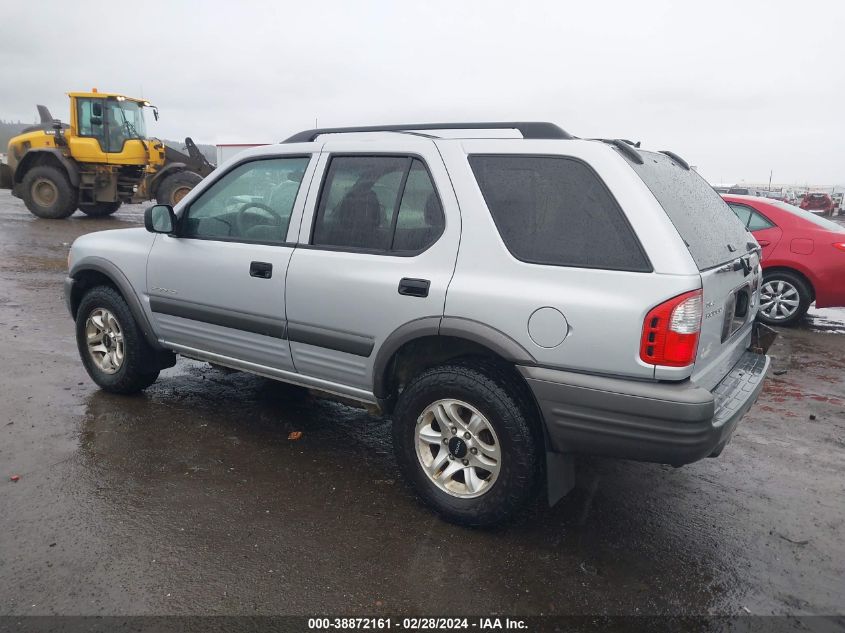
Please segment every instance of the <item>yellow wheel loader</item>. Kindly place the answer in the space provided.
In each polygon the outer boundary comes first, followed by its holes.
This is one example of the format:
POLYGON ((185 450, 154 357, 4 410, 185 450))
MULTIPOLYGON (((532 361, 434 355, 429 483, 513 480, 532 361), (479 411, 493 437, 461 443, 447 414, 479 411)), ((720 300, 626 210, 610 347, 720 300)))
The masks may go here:
POLYGON ((146 100, 94 91, 68 93, 70 100, 70 123, 66 124, 53 119, 46 107, 37 105, 41 123, 25 129, 8 143, 7 165, 0 165, 0 188, 11 189, 14 196, 22 198, 29 210, 37 217, 55 219, 68 217, 78 209, 90 216, 100 217, 114 213, 123 202, 132 203, 153 199, 162 204, 174 205, 204 177, 214 169, 189 138, 184 139, 188 155, 173 149, 158 140, 147 137, 143 110, 149 108, 158 120, 158 111, 146 100))

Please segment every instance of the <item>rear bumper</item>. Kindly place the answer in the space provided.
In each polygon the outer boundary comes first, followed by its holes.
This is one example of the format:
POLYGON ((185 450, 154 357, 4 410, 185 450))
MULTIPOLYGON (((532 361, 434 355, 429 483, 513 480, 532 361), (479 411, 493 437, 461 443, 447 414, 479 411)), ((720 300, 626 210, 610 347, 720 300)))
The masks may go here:
POLYGON ((747 351, 712 392, 687 381, 681 384, 645 382, 587 375, 551 369, 521 366, 520 370, 532 390, 541 410, 552 449, 558 452, 599 455, 680 466, 719 454, 730 439, 739 421, 757 400, 770 363, 768 356, 747 351))

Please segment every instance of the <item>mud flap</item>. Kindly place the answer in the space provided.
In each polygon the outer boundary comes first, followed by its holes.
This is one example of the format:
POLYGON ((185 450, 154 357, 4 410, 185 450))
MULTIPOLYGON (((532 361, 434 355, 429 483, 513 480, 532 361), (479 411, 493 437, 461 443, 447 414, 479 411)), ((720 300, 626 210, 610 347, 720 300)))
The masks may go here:
POLYGON ((575 478, 574 459, 573 455, 546 451, 546 467, 547 479, 548 501, 550 507, 554 505, 574 488, 575 482, 575 478))
POLYGON ((758 321, 755 321, 752 332, 752 338, 749 350, 759 354, 766 354, 768 350, 778 336, 776 331, 758 321))

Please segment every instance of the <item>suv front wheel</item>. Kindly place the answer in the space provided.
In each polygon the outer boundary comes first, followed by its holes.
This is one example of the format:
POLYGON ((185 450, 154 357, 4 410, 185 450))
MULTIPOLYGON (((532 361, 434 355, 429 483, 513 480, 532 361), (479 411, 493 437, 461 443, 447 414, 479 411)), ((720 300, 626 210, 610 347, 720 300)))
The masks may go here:
POLYGON ((432 368, 419 375, 401 392, 393 418, 393 437, 397 460, 405 477, 426 503, 446 519, 458 524, 481 527, 501 522, 511 517, 526 504, 536 489, 540 460, 539 450, 530 425, 531 408, 519 394, 520 390, 506 370, 495 366, 477 368, 470 364, 457 364, 432 368))
POLYGON ((159 374, 158 370, 150 371, 149 367, 154 365, 154 351, 143 337, 125 300, 116 290, 107 286, 98 286, 88 291, 81 300, 76 316, 76 333, 78 348, 84 367, 96 384, 106 391, 122 394, 131 394, 142 390, 155 382, 159 374))

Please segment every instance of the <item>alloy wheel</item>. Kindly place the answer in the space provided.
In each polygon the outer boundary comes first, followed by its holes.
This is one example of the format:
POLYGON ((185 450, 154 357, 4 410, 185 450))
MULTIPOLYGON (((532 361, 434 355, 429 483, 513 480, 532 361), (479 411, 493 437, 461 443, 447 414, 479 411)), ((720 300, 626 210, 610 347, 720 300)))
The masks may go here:
POLYGON ((113 374, 120 370, 125 358, 125 343, 122 328, 112 312, 103 308, 97 308, 90 313, 86 321, 85 328, 87 347, 89 355, 97 368, 107 374, 113 374))
POLYGON ((418 418, 415 430, 415 446, 420 465, 431 481, 441 490, 452 496, 460 498, 473 498, 487 493, 495 482, 501 469, 501 446, 495 431, 487 418, 471 405, 460 400, 444 399, 430 404, 418 418))
POLYGON ((800 304, 800 297, 798 289, 788 281, 777 279, 763 282, 761 290, 760 311, 768 318, 774 321, 780 321, 788 319, 796 313, 800 304))

